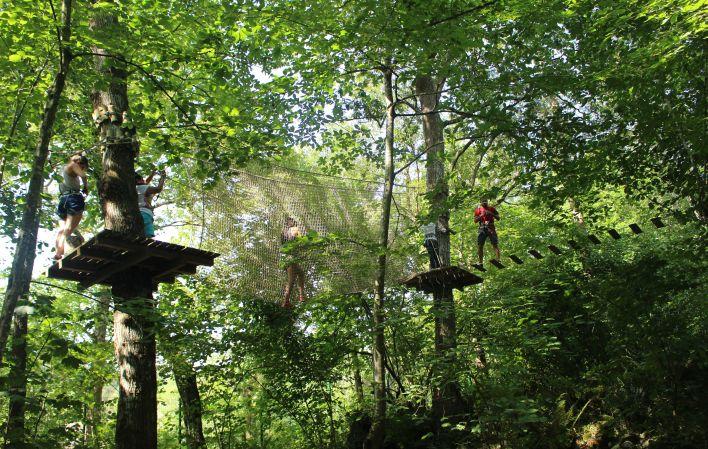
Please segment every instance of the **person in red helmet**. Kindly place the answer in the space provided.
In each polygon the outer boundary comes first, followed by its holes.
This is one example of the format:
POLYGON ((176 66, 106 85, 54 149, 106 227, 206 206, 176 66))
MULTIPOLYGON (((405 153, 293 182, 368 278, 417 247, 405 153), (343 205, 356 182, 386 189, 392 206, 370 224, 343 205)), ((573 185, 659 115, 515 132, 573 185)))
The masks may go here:
POLYGON ((495 227, 495 220, 501 219, 496 209, 488 204, 488 200, 486 198, 481 201, 480 206, 474 211, 474 222, 479 224, 479 231, 477 240, 478 248, 479 266, 483 266, 484 254, 484 245, 487 238, 489 238, 496 255, 496 260, 500 261, 500 251, 498 245, 498 238, 495 227))

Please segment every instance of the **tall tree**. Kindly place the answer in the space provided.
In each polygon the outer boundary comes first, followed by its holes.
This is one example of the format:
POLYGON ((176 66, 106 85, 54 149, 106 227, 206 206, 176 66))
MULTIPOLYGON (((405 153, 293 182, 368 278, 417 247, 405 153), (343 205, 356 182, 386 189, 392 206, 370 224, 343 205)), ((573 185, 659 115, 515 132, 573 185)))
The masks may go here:
POLYGON ((393 90, 393 69, 390 62, 382 68, 384 83, 384 93, 386 100, 385 142, 384 163, 384 174, 385 180, 383 197, 379 243, 378 270, 375 282, 373 316, 373 376, 374 398, 374 414, 370 431, 368 437, 371 449, 383 449, 385 435, 386 403, 385 361, 386 354, 385 339, 385 318, 384 314, 385 304, 385 285, 389 236, 389 227, 393 192, 394 174, 394 166, 393 162, 394 154, 395 106, 393 90))
MULTIPOLYGON (((114 345, 119 368, 120 385, 115 439, 116 449, 155 449, 157 445, 157 400, 155 319, 151 277, 143 270, 135 268, 126 271, 117 276, 111 288, 115 303, 114 322, 114 345)), ((99 187, 99 195, 106 229, 132 235, 145 235, 139 211, 134 181, 137 147, 131 137, 131 133, 121 126, 129 110, 126 63, 122 56, 94 45, 95 65, 102 83, 91 95, 94 117, 98 124, 103 153, 103 167, 99 187)), ((119 42, 127 38, 117 16, 118 4, 95 6, 90 24, 96 40, 102 43, 119 42)))
POLYGON ((206 441, 203 433, 202 418, 202 405, 198 387, 196 374, 191 366, 187 363, 179 363, 178 366, 173 365, 173 370, 176 386, 177 386, 182 406, 183 416, 187 446, 190 449, 202 449, 206 448, 206 441))
POLYGON ((72 5, 71 0, 63 0, 62 5, 62 25, 59 32, 59 67, 51 87, 47 93, 47 99, 40 128, 40 138, 35 153, 31 179, 26 198, 26 205, 19 237, 0 319, 0 362, 1 364, 11 320, 14 315, 13 347, 12 354, 14 358, 10 376, 10 403, 5 444, 8 448, 19 447, 25 443, 25 406, 27 390, 27 346, 28 316, 26 310, 14 310, 21 297, 28 299, 31 277, 34 265, 41 208, 41 191, 43 187, 44 171, 60 99, 64 89, 72 56, 69 46, 71 35, 71 21, 72 5))
MULTIPOLYGON (((444 128, 439 109, 440 98, 444 80, 437 82, 429 75, 419 75, 414 82, 422 119, 425 150, 427 156, 426 163, 426 184, 430 203, 431 213, 437 225, 437 236, 439 244, 439 255, 441 266, 450 266, 450 232, 439 232, 449 229, 449 208, 447 204, 449 192, 445 171, 445 155, 444 128)), ((432 313, 435 321, 435 336, 434 341, 436 357, 432 403, 434 417, 437 427, 443 417, 460 413, 463 405, 458 384, 454 379, 454 371, 456 340, 456 322, 453 292, 451 287, 444 286, 434 292, 432 313)))
POLYGON ((72 57, 69 43, 71 36, 71 20, 72 4, 71 0, 62 0, 62 24, 59 34, 59 65, 52 84, 48 91, 41 122, 38 142, 35 149, 30 181, 25 199, 25 206, 12 265, 0 318, 0 365, 1 365, 15 309, 19 299, 29 293, 30 284, 36 253, 37 235, 40 222, 41 204, 41 193, 44 185, 45 167, 49 151, 49 145, 52 135, 60 100, 65 86, 72 57))

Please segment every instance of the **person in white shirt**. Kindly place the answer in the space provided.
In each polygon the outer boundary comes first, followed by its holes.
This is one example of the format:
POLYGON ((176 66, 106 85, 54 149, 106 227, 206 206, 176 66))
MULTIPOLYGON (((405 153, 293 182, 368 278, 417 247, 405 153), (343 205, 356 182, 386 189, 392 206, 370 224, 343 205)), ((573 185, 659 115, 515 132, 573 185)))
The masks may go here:
POLYGON ((428 252, 430 263, 430 268, 433 269, 440 268, 442 264, 439 253, 439 245, 437 237, 438 230, 442 234, 454 234, 454 231, 440 227, 439 228, 435 222, 430 222, 427 224, 422 226, 421 230, 424 235, 424 246, 428 252))
POLYGON ((138 203, 144 224, 144 230, 145 236, 151 238, 155 236, 153 207, 151 203, 152 197, 163 190, 166 177, 166 174, 164 170, 159 172, 160 178, 156 187, 151 186, 149 185, 157 171, 153 170, 147 179, 143 179, 140 175, 136 173, 136 189, 138 196, 138 203))

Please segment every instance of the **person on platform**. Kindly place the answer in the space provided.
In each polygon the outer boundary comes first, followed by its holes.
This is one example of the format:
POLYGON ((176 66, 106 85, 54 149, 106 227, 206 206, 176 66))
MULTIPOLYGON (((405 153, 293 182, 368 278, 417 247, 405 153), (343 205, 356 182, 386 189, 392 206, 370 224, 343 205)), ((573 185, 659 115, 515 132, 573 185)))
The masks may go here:
POLYGON ((159 172, 160 176, 157 187, 149 186, 156 172, 154 169, 147 179, 143 179, 140 175, 136 173, 136 189, 138 196, 138 204, 144 225, 144 232, 146 237, 153 238, 155 234, 154 223, 154 207, 152 204, 152 197, 163 190, 166 177, 164 169, 159 172))
POLYGON ((500 251, 498 245, 498 238, 495 226, 495 220, 499 220, 500 218, 499 214, 495 208, 489 205, 487 199, 482 199, 480 206, 474 211, 474 222, 479 224, 479 231, 477 240, 478 246, 478 250, 479 266, 482 267, 484 259, 484 245, 487 238, 489 239, 495 252, 496 260, 500 261, 500 251))
POLYGON ((442 262, 439 251, 439 243, 437 237, 438 230, 442 234, 455 234, 455 232, 451 230, 439 227, 435 222, 430 222, 421 228, 424 235, 424 242, 423 244, 427 251, 429 256, 430 265, 430 269, 440 268, 442 266, 442 262))
MULTIPOLYGON (((283 307, 288 308, 292 306, 290 299, 291 298, 292 290, 296 282, 299 290, 299 303, 305 302, 305 273, 301 266, 296 262, 292 262, 285 267, 288 278, 284 294, 283 307)), ((284 245, 289 242, 291 242, 304 235, 304 229, 291 217, 287 217, 281 236, 281 244, 284 245)))
POLYGON ((57 208, 57 214, 60 218, 58 231, 55 243, 55 252, 54 259, 59 260, 63 257, 65 250, 65 246, 67 239, 77 228, 82 218, 85 207, 84 195, 88 195, 88 187, 86 171, 89 165, 87 157, 79 153, 71 155, 68 162, 63 168, 62 173, 62 180, 59 185, 60 198, 57 208))

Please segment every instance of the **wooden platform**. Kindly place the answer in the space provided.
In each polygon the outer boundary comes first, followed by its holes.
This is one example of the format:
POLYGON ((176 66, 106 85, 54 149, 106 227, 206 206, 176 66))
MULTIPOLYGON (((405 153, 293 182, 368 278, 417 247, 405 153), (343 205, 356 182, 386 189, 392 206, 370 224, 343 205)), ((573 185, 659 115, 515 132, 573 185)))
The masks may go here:
POLYGON ((183 274, 194 274, 198 265, 212 266, 219 254, 155 240, 150 238, 136 237, 108 230, 104 230, 49 267, 46 273, 48 277, 79 282, 84 288, 97 284, 112 285, 117 275, 132 267, 138 267, 150 273, 154 283, 172 283, 176 276, 183 274))
POLYGON ((445 287, 461 290, 467 286, 481 283, 483 279, 460 267, 454 266, 449 266, 411 275, 411 276, 401 281, 402 285, 427 293, 431 293, 445 287))

